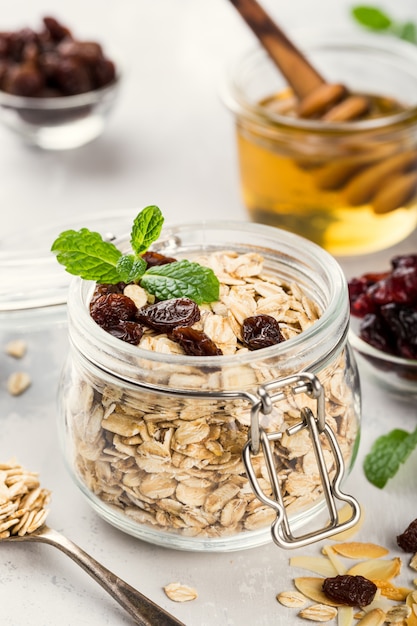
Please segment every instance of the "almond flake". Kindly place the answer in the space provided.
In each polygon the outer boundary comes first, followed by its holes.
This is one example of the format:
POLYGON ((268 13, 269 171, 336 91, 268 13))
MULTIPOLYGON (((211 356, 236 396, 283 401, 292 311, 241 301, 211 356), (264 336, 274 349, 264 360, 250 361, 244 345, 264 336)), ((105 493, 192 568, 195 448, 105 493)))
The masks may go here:
POLYGON ((404 602, 411 591, 409 588, 397 587, 387 580, 377 579, 372 579, 372 581, 381 591, 381 595, 395 601, 400 601, 404 602))
POLYGON ((332 545, 332 549, 342 556, 354 559, 373 559, 385 556, 389 553, 389 550, 384 547, 377 544, 358 542, 351 542, 332 545))
MULTIPOLYGON (((338 621, 337 619, 338 626, 352 626, 353 622, 353 607, 344 606, 344 607, 340 606, 342 607, 338 607, 338 621)), ((358 619, 360 618, 355 618, 358 619)))
POLYGON ((357 622, 357 626, 382 626, 385 621, 385 612, 381 609, 377 608, 370 611, 362 618, 357 622))
POLYGON ((323 557, 305 556, 298 556, 290 558, 289 562, 291 566, 305 569, 326 577, 332 577, 337 575, 337 571, 332 563, 329 559, 323 557))
POLYGON ((316 604, 309 607, 299 612, 299 616, 303 618, 311 621, 320 622, 326 622, 333 619, 337 616, 337 609, 334 607, 322 604, 316 604))
POLYGON ((292 590, 290 591, 286 591, 279 593, 276 597, 277 601, 284 606, 291 608, 300 608, 306 605, 307 599, 303 594, 297 591, 292 590))
POLYGON ((335 569, 337 574, 342 575, 347 573, 347 569, 343 563, 338 557, 335 553, 332 546, 323 546, 323 553, 327 555, 332 564, 335 569))
MULTIPOLYGON (((348 540, 352 537, 358 532, 362 525, 364 520, 364 515, 363 510, 361 507, 360 517, 357 523, 352 527, 346 530, 336 534, 332 536, 332 540, 337 541, 341 541, 343 542, 348 540)), ((345 504, 338 512, 339 522, 341 523, 345 522, 351 518, 352 514, 352 509, 350 504, 345 504)))
POLYGON ((326 596, 322 590, 322 586, 325 578, 311 577, 298 577, 294 579, 294 583, 297 589, 306 596, 310 599, 318 603, 323 604, 334 607, 341 606, 340 603, 335 602, 331 600, 326 596))
POLYGON ((400 558, 396 557, 391 560, 377 559, 371 559, 357 564, 348 570, 347 574, 354 575, 361 575, 371 580, 376 579, 388 580, 398 575, 401 569, 401 562, 400 558))
POLYGON ((410 561, 409 566, 412 569, 416 571, 417 571, 417 553, 415 554, 414 554, 410 561))

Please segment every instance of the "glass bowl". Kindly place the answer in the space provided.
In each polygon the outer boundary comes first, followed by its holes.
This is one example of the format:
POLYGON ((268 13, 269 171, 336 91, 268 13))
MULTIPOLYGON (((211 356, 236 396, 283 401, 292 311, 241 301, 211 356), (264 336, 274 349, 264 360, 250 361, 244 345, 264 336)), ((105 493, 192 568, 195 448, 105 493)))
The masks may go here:
POLYGON ((377 349, 366 342, 359 337, 359 327, 360 319, 352 316, 350 325, 349 336, 349 342, 355 352, 360 372, 368 376, 380 385, 392 392, 417 394, 417 360, 407 359, 387 353, 377 349))
POLYGON ((110 84, 102 88, 77 95, 52 97, 22 97, 0 91, 0 120, 9 129, 30 145, 49 150, 63 150, 77 148, 90 142, 96 138, 103 132, 108 116, 116 101, 122 79, 122 75, 118 64, 116 79, 110 84))

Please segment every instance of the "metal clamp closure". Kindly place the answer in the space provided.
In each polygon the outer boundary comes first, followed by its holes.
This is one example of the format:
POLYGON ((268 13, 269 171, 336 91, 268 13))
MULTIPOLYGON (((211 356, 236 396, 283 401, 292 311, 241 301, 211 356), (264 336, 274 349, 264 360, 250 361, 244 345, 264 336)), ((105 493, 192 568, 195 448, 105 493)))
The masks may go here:
MULTIPOLYGON (((259 413, 266 415, 272 412, 273 403, 285 399, 286 395, 285 389, 295 395, 303 393, 317 400, 316 412, 316 416, 319 432, 323 432, 325 428, 325 405, 324 390, 317 377, 310 373, 304 372, 266 383, 258 388, 258 392, 259 400, 252 405, 251 412, 251 426, 250 439, 251 450, 253 454, 258 454, 260 449, 260 428, 259 413)), ((301 420, 300 422, 292 427, 289 434, 293 434, 306 426, 301 420)))
POLYGON ((349 528, 356 524, 360 516, 360 506, 353 497, 342 492, 340 486, 345 470, 344 461, 336 437, 325 419, 324 390, 317 378, 310 373, 302 373, 263 385, 258 391, 259 400, 253 404, 251 414, 251 428, 250 437, 243 450, 243 460, 248 478, 252 488, 259 500, 276 511, 277 516, 272 525, 271 529, 273 540, 281 547, 300 547, 318 540, 324 539, 349 528), (329 520, 324 527, 296 537, 292 531, 284 503, 280 481, 274 458, 274 443, 282 438, 283 432, 267 433, 259 422, 259 413, 267 414, 272 411, 273 403, 285 398, 285 387, 289 387, 292 393, 305 393, 317 400, 317 416, 307 407, 300 409, 300 422, 287 429, 285 433, 290 436, 304 428, 308 429, 316 459, 318 471, 329 516, 329 520), (272 497, 264 492, 258 481, 252 462, 252 457, 260 452, 263 454, 270 481, 272 497), (335 468, 333 477, 330 478, 324 458, 320 435, 326 437, 330 450, 333 455, 335 468), (352 512, 350 518, 344 522, 340 521, 337 505, 337 501, 349 504, 352 512))

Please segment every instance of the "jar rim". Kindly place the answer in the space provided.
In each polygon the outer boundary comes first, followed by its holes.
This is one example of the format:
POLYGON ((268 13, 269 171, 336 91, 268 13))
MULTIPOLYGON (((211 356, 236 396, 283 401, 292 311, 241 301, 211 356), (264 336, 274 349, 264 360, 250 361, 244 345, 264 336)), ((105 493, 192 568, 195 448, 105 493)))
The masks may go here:
MULTIPOLYGON (((269 63, 274 69, 274 64, 263 47, 258 44, 248 49, 227 69, 221 85, 221 96, 226 107, 237 116, 241 115, 261 124, 283 128, 289 130, 307 131, 312 133, 329 134, 353 135, 360 132, 382 130, 392 130, 399 126, 417 121, 417 103, 400 112, 370 119, 365 119, 346 122, 336 122, 292 117, 269 111, 258 104, 250 101, 245 95, 238 79, 239 73, 248 69, 249 64, 269 63)), ((294 41, 300 41, 300 49, 308 55, 308 46, 313 46, 325 48, 332 46, 341 50, 345 48, 355 49, 363 54, 367 51, 383 54, 386 58, 396 59, 400 62, 406 59, 417 66, 417 50, 415 46, 405 41, 380 34, 362 33, 360 35, 345 31, 311 30, 300 29, 294 31, 294 41)))
MULTIPOLYGON (((307 271, 314 267, 323 271, 326 275, 329 294, 327 306, 318 320, 298 335, 279 344, 258 350, 238 354, 201 357, 177 354, 167 354, 148 350, 124 342, 99 327, 90 315, 88 305, 95 283, 74 276, 71 280, 68 301, 68 315, 76 329, 76 334, 94 343, 99 341, 104 353, 121 354, 128 360, 139 359, 154 363, 183 366, 190 365, 207 368, 229 367, 236 365, 249 365, 263 358, 267 359, 284 355, 290 350, 303 352, 307 343, 316 345, 323 333, 333 333, 335 344, 345 340, 349 321, 347 285, 342 269, 334 257, 318 245, 296 234, 265 225, 247 222, 231 221, 202 221, 168 226, 163 229, 160 241, 167 241, 169 246, 176 237, 189 233, 201 231, 203 241, 208 231, 247 234, 252 238, 258 236, 281 246, 286 252, 292 251, 294 255, 290 259, 298 259, 297 253, 302 255, 307 271)), ((167 248, 163 249, 157 249, 171 256, 175 250, 167 248)), ((115 241, 116 245, 127 238, 122 237, 115 241)), ((233 249, 233 244, 229 244, 229 249, 233 249)))

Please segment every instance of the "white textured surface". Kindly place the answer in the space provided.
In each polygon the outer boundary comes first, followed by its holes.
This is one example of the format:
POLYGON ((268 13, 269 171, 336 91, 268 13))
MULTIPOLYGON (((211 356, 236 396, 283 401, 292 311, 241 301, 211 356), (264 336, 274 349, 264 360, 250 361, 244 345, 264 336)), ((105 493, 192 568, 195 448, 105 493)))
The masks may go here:
MULTIPOLYGON (((130 0, 101 2, 97 0, 61 2, 56 10, 37 0, 15 0, 1 17, 1 29, 38 24, 41 16, 50 12, 72 26, 77 35, 110 41, 127 56, 128 68, 121 99, 104 136, 92 144, 74 152, 50 154, 27 149, 0 128, 0 155, 2 235, 20 228, 31 229, 43 222, 80 217, 86 212, 136 208, 158 203, 170 222, 194 218, 246 218, 238 193, 232 122, 218 95, 219 82, 227 64, 252 41, 252 37, 226 0, 130 0)), ((42 484, 54 492, 48 523, 68 536, 104 564, 190 626, 281 626, 298 622, 294 612, 277 604, 275 594, 290 587, 293 572, 288 567, 289 554, 272 545, 248 551, 225 554, 184 553, 147 545, 110 527, 92 512, 67 474, 60 455, 55 422, 57 381, 66 350, 65 328, 50 333, 34 332, 28 336, 29 350, 20 365, 30 372, 34 383, 24 395, 13 399, 7 395, 5 379, 17 365, 0 350, 0 461, 14 456, 25 466, 40 472, 42 484), (182 605, 168 601, 161 587, 176 580, 197 588, 199 599, 182 605)), ((47 545, 0 545, 0 626, 116 626, 133 623, 105 592, 65 556, 47 545)), ((382 492, 373 487, 364 478, 361 462, 375 437, 394 427, 414 429, 417 416, 416 402, 392 395, 363 379, 363 433, 359 459, 346 487, 364 504, 365 522, 358 539, 380 542, 395 552, 395 537, 417 514, 417 453, 382 492)), ((281 1, 265 0, 264 4, 286 28, 328 25, 351 27, 347 0, 301 0, 281 1)), ((387 263, 394 249, 360 259, 340 260, 349 276, 387 263)), ((414 1, 406 0, 399 4, 387 0, 383 5, 401 18, 414 17, 414 1)), ((416 250, 417 234, 395 248, 395 252, 416 250)), ((15 336, 13 329, 0 335, 1 345, 15 336)), ((296 552, 318 553, 320 545, 296 552)), ((403 582, 409 584, 411 577, 404 575, 403 582)))

